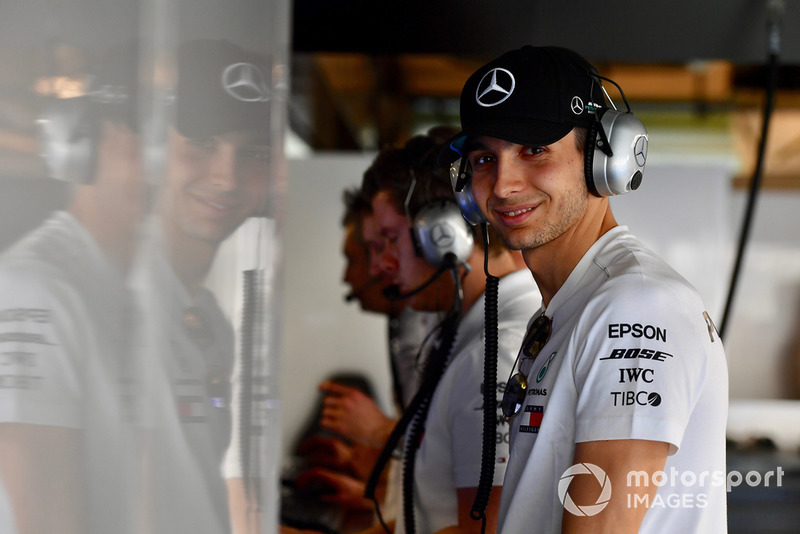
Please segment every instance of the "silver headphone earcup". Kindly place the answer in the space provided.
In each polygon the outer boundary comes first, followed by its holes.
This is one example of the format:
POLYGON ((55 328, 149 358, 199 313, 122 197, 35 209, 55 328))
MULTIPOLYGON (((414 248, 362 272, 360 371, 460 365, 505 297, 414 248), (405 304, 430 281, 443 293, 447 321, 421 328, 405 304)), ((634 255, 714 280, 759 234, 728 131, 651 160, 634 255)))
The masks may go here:
POLYGON ((474 240, 471 230, 467 225, 458 207, 451 202, 443 200, 431 203, 423 208, 416 216, 414 222, 414 230, 419 248, 425 260, 432 266, 437 268, 442 266, 445 262, 445 256, 453 253, 458 263, 465 263, 473 250, 474 240))
POLYGON ((592 165, 592 182, 599 196, 609 196, 627 193, 638 188, 641 183, 647 156, 648 142, 648 134, 642 122, 632 114, 613 110, 606 110, 601 117, 601 127, 604 131, 613 156, 609 157, 601 148, 595 146, 592 165))

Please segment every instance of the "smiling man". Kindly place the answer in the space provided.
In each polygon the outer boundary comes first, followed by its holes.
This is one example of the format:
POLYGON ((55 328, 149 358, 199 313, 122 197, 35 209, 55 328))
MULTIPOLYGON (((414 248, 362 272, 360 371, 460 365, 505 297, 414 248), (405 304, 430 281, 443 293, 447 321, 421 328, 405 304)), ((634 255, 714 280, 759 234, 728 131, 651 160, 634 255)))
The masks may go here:
POLYGON ((236 403, 231 392, 235 349, 233 326, 205 281, 222 244, 249 218, 264 213, 269 179, 269 114, 267 78, 268 66, 262 57, 227 41, 206 39, 185 41, 178 46, 172 74, 174 99, 168 101, 170 121, 166 133, 164 174, 140 258, 135 283, 143 312, 141 359, 146 368, 145 415, 145 486, 143 492, 149 512, 145 519, 152 532, 190 532, 214 534, 232 531, 231 519, 236 522, 245 508, 240 451, 237 432, 231 432, 236 403), (222 472, 223 457, 227 449, 231 455, 225 462, 225 479, 222 472))
POLYGON ((542 294, 543 306, 532 322, 503 398, 504 415, 513 418, 510 459, 504 482, 499 522, 501 532, 726 532, 726 488, 703 481, 702 474, 725 473, 725 431, 727 407, 727 369, 723 345, 695 289, 616 221, 607 197, 637 189, 642 182, 648 135, 634 115, 608 108, 598 72, 582 57, 566 49, 525 47, 507 53, 477 70, 465 84, 461 97, 462 130, 443 154, 452 162, 451 175, 466 218, 487 220, 511 248, 520 250, 542 294), (662 472, 678 474, 660 485, 662 472))

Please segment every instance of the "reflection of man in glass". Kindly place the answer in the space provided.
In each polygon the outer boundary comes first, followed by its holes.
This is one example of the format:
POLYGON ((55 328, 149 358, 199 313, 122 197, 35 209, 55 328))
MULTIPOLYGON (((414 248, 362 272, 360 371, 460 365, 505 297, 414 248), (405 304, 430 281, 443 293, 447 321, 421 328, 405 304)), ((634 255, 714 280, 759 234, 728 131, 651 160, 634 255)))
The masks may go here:
MULTIPOLYGON (((145 320, 143 343, 147 380, 145 427, 152 430, 147 446, 145 492, 153 532, 219 533, 229 531, 228 499, 221 469, 222 458, 231 440, 231 404, 230 385, 235 349, 233 328, 211 292, 203 285, 221 244, 248 218, 263 212, 267 183, 267 153, 268 114, 267 71, 260 59, 225 41, 190 41, 178 49, 173 120, 168 129, 165 175, 138 274, 145 320)), ((242 474, 235 468, 225 476, 238 479, 242 474)))
POLYGON ((83 96, 50 102, 42 121, 43 142, 42 149, 54 177, 72 182, 72 197, 67 210, 54 212, 47 221, 17 242, 0 259, 0 475, 9 497, 16 530, 19 534, 51 532, 78 533, 128 532, 132 521, 127 509, 132 440, 130 433, 130 354, 131 304, 124 279, 137 243, 139 225, 145 205, 146 189, 141 168, 136 116, 136 55, 129 46, 113 47, 103 64, 92 70, 92 80, 83 96))

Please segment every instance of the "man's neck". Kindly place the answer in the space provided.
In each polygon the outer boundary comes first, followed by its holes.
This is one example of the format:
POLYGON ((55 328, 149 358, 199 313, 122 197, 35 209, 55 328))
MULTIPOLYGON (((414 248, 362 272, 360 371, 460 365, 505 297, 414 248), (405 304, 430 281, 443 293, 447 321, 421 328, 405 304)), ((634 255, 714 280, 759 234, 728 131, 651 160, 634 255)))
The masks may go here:
POLYGON ((164 230, 165 245, 168 259, 176 275, 190 294, 194 294, 205 280, 213 262, 218 248, 215 244, 197 239, 186 237, 169 224, 165 222, 164 230))
POLYGON ((99 206, 95 190, 89 186, 79 186, 68 210, 84 227, 93 238, 108 260, 112 264, 122 273, 126 273, 130 267, 137 243, 138 233, 133 225, 127 226, 118 224, 116 220, 109 220, 104 211, 99 206))
POLYGON ((554 240, 542 246, 523 251, 523 257, 535 280, 542 296, 543 303, 545 307, 549 304, 553 297, 563 285, 576 266, 590 248, 599 238, 617 225, 616 221, 606 201, 595 206, 588 211, 586 216, 566 232, 554 240))

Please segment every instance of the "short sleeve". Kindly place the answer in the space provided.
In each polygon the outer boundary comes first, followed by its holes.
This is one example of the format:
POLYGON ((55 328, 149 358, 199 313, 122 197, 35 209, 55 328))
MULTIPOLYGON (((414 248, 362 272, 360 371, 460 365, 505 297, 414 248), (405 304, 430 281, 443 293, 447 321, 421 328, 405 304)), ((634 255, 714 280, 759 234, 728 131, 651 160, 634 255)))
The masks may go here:
POLYGON ((662 441, 670 444, 670 454, 676 452, 680 446, 686 426, 702 389, 708 365, 707 349, 708 335, 703 338, 703 306, 684 286, 670 279, 654 281, 638 274, 618 278, 606 285, 587 306, 578 329, 585 333, 581 346, 576 347, 575 377, 578 396, 576 416, 576 442, 618 439, 636 439, 662 441))

